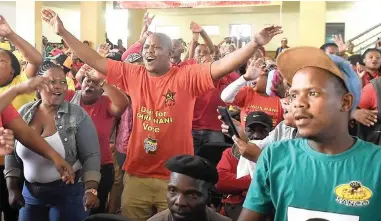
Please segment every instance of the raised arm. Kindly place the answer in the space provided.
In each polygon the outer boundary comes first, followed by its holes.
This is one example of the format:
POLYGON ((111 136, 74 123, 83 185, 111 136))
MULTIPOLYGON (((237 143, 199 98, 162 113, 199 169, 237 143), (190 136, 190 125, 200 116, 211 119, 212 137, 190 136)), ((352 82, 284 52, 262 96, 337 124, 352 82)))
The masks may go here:
POLYGON ((8 24, 4 17, 0 15, 0 36, 7 38, 20 52, 28 63, 25 72, 28 78, 36 76, 39 65, 42 63, 42 56, 39 52, 39 51, 26 41, 14 32, 8 24))
POLYGON ((92 67, 98 71, 103 74, 107 74, 107 58, 105 58, 100 55, 94 50, 87 46, 77 39, 69 32, 65 28, 62 22, 58 16, 55 12, 49 9, 42 9, 42 16, 43 20, 53 27, 54 31, 63 38, 66 43, 79 58, 85 63, 92 67))
POLYGON ((193 33, 199 33, 203 40, 205 45, 207 45, 210 51, 210 54, 213 54, 215 50, 214 44, 213 43, 211 39, 204 29, 203 30, 202 26, 192 21, 190 25, 190 29, 191 29, 193 33))
POLYGON ((221 59, 217 61, 212 63, 211 68, 211 75, 214 80, 218 80, 230 73, 236 70, 243 64, 247 62, 254 54, 259 48, 261 46, 265 45, 270 42, 273 37, 283 32, 282 31, 280 26, 268 26, 263 29, 258 33, 255 36, 252 41, 249 42, 246 46, 235 51, 225 56, 221 59))

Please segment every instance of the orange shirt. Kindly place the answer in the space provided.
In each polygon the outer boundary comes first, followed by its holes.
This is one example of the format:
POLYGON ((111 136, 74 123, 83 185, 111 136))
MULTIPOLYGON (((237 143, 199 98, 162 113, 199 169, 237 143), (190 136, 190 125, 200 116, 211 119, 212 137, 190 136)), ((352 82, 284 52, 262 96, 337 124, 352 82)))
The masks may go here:
POLYGON ((133 113, 134 112, 132 133, 127 148, 127 157, 123 167, 126 172, 131 175, 141 177, 147 177, 165 179, 169 179, 169 172, 164 166, 167 160, 174 156, 181 154, 189 154, 193 155, 194 150, 191 131, 194 106, 196 97, 201 95, 214 88, 213 81, 210 74, 211 63, 199 65, 188 65, 181 67, 172 67, 165 75, 157 77, 150 75, 144 67, 126 63, 108 60, 107 77, 108 82, 115 85, 126 92, 131 97, 133 113))
POLYGON ((273 123, 273 127, 279 124, 283 119, 283 111, 279 97, 271 97, 263 96, 255 92, 253 88, 249 86, 244 86, 246 87, 241 88, 236 96, 234 102, 233 100, 233 104, 241 108, 241 123, 244 129, 245 127, 245 123, 247 114, 251 112, 257 111, 261 111, 267 114, 272 117, 273 123))

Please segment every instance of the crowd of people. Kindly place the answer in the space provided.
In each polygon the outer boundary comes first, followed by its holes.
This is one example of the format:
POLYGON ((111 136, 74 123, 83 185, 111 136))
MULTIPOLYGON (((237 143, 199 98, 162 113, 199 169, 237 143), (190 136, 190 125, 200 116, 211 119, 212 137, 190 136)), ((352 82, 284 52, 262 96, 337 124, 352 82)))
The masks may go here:
POLYGON ((0 151, 1 184, 1 208, 5 221, 80 221, 84 220, 189 221, 335 220, 352 221, 381 219, 377 209, 381 199, 378 189, 381 178, 381 124, 378 120, 381 101, 381 52, 377 47, 368 49, 362 54, 355 54, 353 43, 344 41, 340 35, 333 36, 333 41, 319 47, 289 47, 287 38, 283 38, 274 58, 270 57, 264 46, 283 33, 281 26, 269 25, 258 31, 251 39, 229 37, 215 44, 200 24, 190 22, 191 43, 180 39, 170 39, 166 34, 148 32, 154 17, 146 13, 139 41, 125 49, 121 40, 114 46, 106 37, 105 42, 93 50, 88 41, 81 42, 66 29, 58 14, 47 8, 41 12, 42 18, 62 40, 62 47, 52 46, 44 36, 41 53, 11 29, 4 17, 0 16, 0 151), (234 125, 228 123, 216 110, 226 106, 234 125))

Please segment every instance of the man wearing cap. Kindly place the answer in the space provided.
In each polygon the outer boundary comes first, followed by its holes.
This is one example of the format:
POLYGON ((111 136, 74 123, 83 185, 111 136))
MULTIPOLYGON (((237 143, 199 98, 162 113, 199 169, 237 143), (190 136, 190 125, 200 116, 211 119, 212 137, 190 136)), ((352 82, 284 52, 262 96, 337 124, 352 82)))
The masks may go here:
POLYGON ((178 155, 168 160, 165 167, 171 172, 168 187, 167 197, 168 209, 163 211, 148 219, 148 221, 231 221, 231 218, 225 217, 208 207, 207 204, 211 197, 211 190, 218 180, 218 174, 216 168, 211 165, 207 160, 199 156, 183 155, 178 155))
POLYGON ((329 56, 321 50, 311 47, 297 47, 288 50, 281 54, 277 60, 280 71, 292 85, 290 92, 292 111, 300 138, 291 140, 273 143, 263 150, 257 163, 256 170, 249 189, 239 221, 260 220, 269 212, 273 205, 276 209, 275 220, 305 220, 311 218, 322 218, 330 220, 381 220, 381 213, 377 213, 381 200, 381 196, 379 192, 381 169, 381 147, 374 145, 349 135, 348 123, 351 110, 357 107, 361 93, 361 83, 357 75, 345 60, 334 55, 329 56))
MULTIPOLYGON (((233 220, 237 220, 242 209, 242 205, 251 181, 250 175, 245 176, 237 179, 237 169, 240 157, 240 153, 237 147, 234 144, 233 147, 226 149, 223 153, 220 161, 217 166, 217 170, 219 175, 219 180, 216 186, 218 192, 224 194, 224 197, 222 201, 224 213, 233 220)), ((250 140, 261 140, 267 137, 272 128, 272 118, 264 112, 258 111, 256 112, 252 112, 247 115, 246 126, 245 130, 246 134, 250 140)))

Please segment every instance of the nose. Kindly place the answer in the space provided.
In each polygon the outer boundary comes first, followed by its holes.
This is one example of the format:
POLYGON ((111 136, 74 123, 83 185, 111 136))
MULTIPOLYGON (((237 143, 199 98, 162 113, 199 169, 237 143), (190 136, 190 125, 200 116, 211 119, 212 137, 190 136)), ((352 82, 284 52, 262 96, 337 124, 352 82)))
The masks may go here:
POLYGON ((146 50, 147 53, 154 53, 154 47, 151 46, 147 48, 149 49, 146 50))
POLYGON ((292 107, 297 108, 308 108, 309 106, 307 96, 304 94, 300 94, 298 95, 292 99, 292 104, 291 102, 292 107))
POLYGON ((182 194, 178 194, 177 199, 176 197, 175 205, 181 207, 181 206, 185 206, 186 204, 186 200, 184 195, 182 194))

